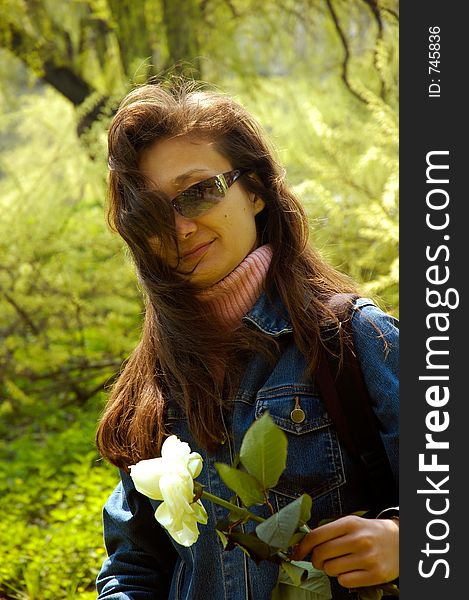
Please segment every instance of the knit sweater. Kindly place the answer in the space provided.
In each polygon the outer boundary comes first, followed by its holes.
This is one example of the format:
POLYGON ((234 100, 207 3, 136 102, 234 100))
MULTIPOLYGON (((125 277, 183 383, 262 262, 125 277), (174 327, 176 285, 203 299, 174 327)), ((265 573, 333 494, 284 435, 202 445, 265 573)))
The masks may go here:
POLYGON ((200 294, 200 299, 207 303, 208 308, 223 328, 229 331, 235 329, 240 326, 242 317, 253 307, 263 289, 266 276, 272 257, 272 250, 270 245, 263 245, 252 252, 227 276, 200 294))

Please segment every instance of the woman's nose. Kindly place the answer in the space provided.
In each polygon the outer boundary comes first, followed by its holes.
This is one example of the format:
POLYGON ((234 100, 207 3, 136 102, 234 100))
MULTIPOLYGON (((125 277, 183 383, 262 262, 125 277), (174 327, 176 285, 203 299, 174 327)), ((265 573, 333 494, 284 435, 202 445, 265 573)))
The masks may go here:
POLYGON ((176 233, 179 239, 186 239, 192 235, 197 229, 197 225, 195 221, 191 219, 187 218, 183 216, 176 212, 175 222, 176 228, 176 233))

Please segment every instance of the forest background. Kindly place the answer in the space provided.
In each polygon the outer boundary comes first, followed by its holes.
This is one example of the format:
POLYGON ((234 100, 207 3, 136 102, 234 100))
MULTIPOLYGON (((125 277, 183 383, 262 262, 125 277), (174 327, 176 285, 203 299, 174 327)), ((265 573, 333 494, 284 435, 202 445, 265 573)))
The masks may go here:
POLYGON ((389 0, 0 0, 0 581, 0 599, 95 599, 94 580, 105 554, 101 530, 101 507, 118 479, 117 471, 99 459, 94 443, 95 427, 110 385, 139 338, 143 306, 132 268, 121 242, 106 229, 104 214, 106 179, 106 129, 119 100, 133 86, 156 76, 178 73, 200 78, 231 94, 256 115, 272 139, 287 170, 287 179, 307 206, 313 243, 333 264, 359 281, 365 294, 374 298, 382 308, 398 316, 398 2, 389 0))

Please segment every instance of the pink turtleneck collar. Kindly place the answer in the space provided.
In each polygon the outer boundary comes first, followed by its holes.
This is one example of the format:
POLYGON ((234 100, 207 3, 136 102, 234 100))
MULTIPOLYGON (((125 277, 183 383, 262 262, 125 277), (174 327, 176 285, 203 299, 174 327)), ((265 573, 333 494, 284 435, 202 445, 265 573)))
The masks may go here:
POLYGON ((199 297, 202 301, 206 301, 210 310, 221 326, 231 331, 240 325, 242 317, 252 308, 263 289, 266 275, 269 268, 272 256, 272 249, 270 245, 263 245, 252 252, 226 277, 209 288, 200 293, 199 297))

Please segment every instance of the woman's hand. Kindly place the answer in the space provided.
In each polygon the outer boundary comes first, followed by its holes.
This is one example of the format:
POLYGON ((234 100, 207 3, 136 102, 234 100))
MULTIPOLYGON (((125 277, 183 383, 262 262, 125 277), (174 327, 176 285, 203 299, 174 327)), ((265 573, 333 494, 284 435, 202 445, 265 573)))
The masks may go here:
POLYGON ((316 528, 305 536, 295 549, 294 560, 300 560, 311 553, 311 561, 314 567, 323 570, 328 576, 337 577, 340 584, 345 587, 352 588, 380 584, 394 580, 399 574, 399 522, 391 519, 368 519, 356 516, 350 515, 316 528))

